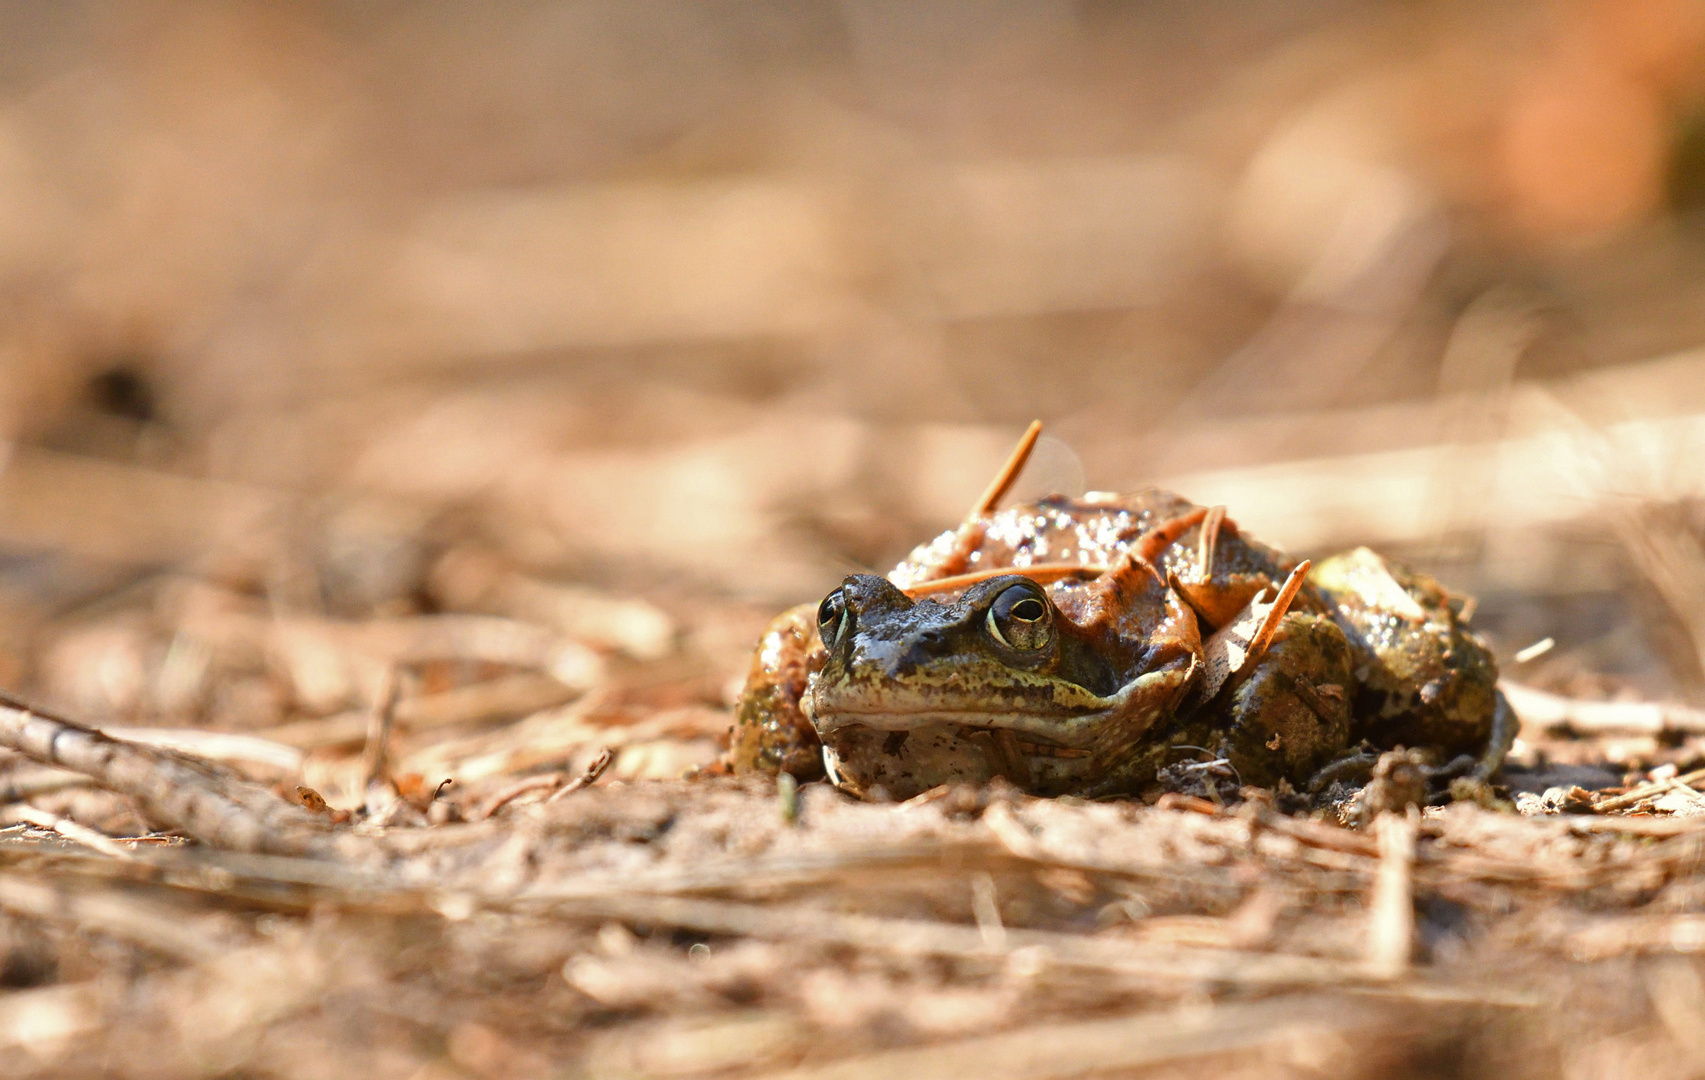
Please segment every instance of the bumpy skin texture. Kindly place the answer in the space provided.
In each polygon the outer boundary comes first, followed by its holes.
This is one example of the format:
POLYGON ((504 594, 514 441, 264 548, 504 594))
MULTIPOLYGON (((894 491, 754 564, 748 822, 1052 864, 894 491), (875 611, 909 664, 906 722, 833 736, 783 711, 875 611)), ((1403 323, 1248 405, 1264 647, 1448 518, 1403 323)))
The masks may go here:
POLYGON ((1373 742, 1435 748, 1450 753, 1476 753, 1486 739, 1486 720, 1495 706, 1496 670, 1488 650, 1457 618, 1443 589, 1430 579, 1389 563, 1367 548, 1361 548, 1330 558, 1311 570, 1310 580, 1329 603, 1353 650, 1357 688, 1356 708, 1373 742))
POLYGON ((823 775, 821 742, 799 706, 811 673, 821 667, 824 654, 815 626, 816 605, 801 605, 778 616, 766 630, 755 653, 736 712, 736 720, 729 758, 735 770, 774 773, 785 771, 802 780, 816 780, 823 775))
POLYGON ((1171 493, 1152 491, 1129 496, 1056 497, 971 522, 919 548, 887 577, 851 576, 818 609, 804 606, 778 617, 761 642, 739 707, 731 761, 736 770, 787 771, 805 780, 822 774, 850 793, 905 798, 946 782, 984 782, 998 775, 1037 795, 1118 795, 1153 788, 1158 770, 1210 754, 1227 757, 1245 783, 1302 782, 1360 741, 1435 748, 1441 755, 1484 748, 1492 725, 1496 674, 1488 650, 1459 622, 1442 588, 1363 549, 1327 561, 1311 573, 1265 652, 1222 683, 1211 674, 1217 647, 1258 625, 1264 604, 1295 563, 1241 534, 1229 520, 1219 528, 1206 574, 1200 509, 1171 493), (1106 573, 1044 584, 1008 574, 914 601, 902 590, 958 574, 1024 567, 1040 563, 1108 566, 1106 573))

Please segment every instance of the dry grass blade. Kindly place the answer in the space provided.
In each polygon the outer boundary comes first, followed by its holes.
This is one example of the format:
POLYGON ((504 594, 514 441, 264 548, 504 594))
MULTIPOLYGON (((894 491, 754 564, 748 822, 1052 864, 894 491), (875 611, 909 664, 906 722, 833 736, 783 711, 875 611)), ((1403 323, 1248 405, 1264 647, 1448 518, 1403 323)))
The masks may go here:
POLYGON ((979 499, 968 516, 972 518, 985 517, 994 512, 1021 474, 1032 453, 1043 426, 1040 420, 1031 422, 1006 461, 979 499))
POLYGON ((13 768, 0 778, 0 805, 26 800, 34 796, 92 784, 90 778, 81 774, 56 768, 30 766, 26 768, 13 768))
MULTIPOLYGON (((452 689, 398 700, 394 710, 394 724, 403 731, 418 732, 457 725, 508 719, 527 715, 570 702, 581 694, 579 690, 547 675, 520 673, 452 689)), ((307 749, 363 742, 369 725, 370 710, 354 710, 338 714, 289 722, 257 733, 272 742, 307 749)))
POLYGON ((393 665, 386 668, 375 693, 368 717, 363 753, 363 790, 388 780, 390 775, 390 748, 396 708, 400 693, 400 681, 397 668, 393 665))
POLYGON ((768 1074, 765 1080, 868 1080, 892 1077, 929 1077, 947 1080, 1063 1080, 1068 1077, 1192 1060, 1322 1035, 1367 1039, 1392 1022, 1388 1013, 1367 1003, 1339 999, 1291 996, 1252 1004, 1135 1014, 1075 1024, 1037 1025, 995 1035, 887 1052, 768 1074))
POLYGON ((42 920, 59 921, 84 929, 110 935, 184 962, 201 962, 217 958, 230 945, 198 916, 189 914, 186 910, 153 903, 113 890, 84 887, 56 888, 39 879, 12 874, 0 874, 0 908, 42 920))
POLYGON ((1059 563, 1055 564, 1037 564, 1021 567, 998 567, 955 575, 908 586, 903 590, 910 597, 917 598, 960 589, 999 576, 1018 574, 1044 584, 1075 577, 1094 577, 1105 573, 1110 568, 1106 565, 1081 563, 1059 563))
POLYGON ((1398 978, 1409 968, 1414 930, 1413 870, 1418 814, 1412 809, 1408 815, 1382 814, 1377 823, 1380 860, 1370 906, 1368 926, 1368 960, 1370 968, 1392 978, 1398 978))
POLYGON ((6 824, 26 823, 55 833, 67 840, 82 845, 109 857, 120 859, 129 859, 133 857, 131 852, 106 835, 72 820, 26 805, 8 807, 2 814, 6 824))
POLYGON ((346 627, 347 640, 356 648, 394 664, 417 663, 434 660, 475 660, 545 671, 569 687, 584 690, 605 681, 605 662, 597 652, 544 627, 500 617, 456 614, 441 614, 367 622, 346 627))
POLYGON ((1594 801, 1592 807, 1595 812, 1603 813, 1630 808, 1647 799, 1659 797, 1679 785, 1684 786, 1705 780, 1705 768, 1678 776, 1637 786, 1623 794, 1594 801))
POLYGON ((255 735, 182 728, 103 727, 102 731, 114 738, 174 750, 214 761, 259 764, 287 775, 300 772, 304 755, 297 748, 255 735))
POLYGON ((1503 679, 1499 685, 1524 724, 1545 728, 1567 728, 1584 733, 1610 732, 1652 734, 1667 732, 1705 735, 1705 711, 1680 705, 1619 701, 1591 701, 1568 698, 1503 679))
MULTIPOLYGON (((843 914, 798 906, 783 907, 727 901, 631 894, 620 896, 556 901, 549 908, 558 914, 683 928, 709 934, 828 944, 882 953, 974 960, 994 958, 983 928, 933 921, 843 914)), ((1148 947, 1121 940, 1077 934, 1006 928, 1003 935, 1008 955, 1023 952, 1026 965, 1097 972, 1146 980, 1173 980, 1233 987, 1348 985, 1381 977, 1362 963, 1307 956, 1174 947, 1148 947)))

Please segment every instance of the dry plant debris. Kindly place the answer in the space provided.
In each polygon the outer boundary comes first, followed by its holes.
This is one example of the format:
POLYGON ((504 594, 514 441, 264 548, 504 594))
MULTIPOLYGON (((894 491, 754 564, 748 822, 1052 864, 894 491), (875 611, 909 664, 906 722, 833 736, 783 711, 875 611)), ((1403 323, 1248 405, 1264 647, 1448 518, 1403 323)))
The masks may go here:
POLYGON ((1261 791, 1226 806, 1178 795, 1154 804, 1027 799, 1004 787, 939 789, 901 805, 855 803, 819 783, 799 789, 758 779, 599 780, 619 752, 605 749, 579 770, 491 774, 498 786, 464 794, 379 779, 344 825, 315 797, 295 806, 232 767, 150 744, 123 742, 14 705, 0 709, 4 744, 128 798, 162 831, 115 837, 17 801, 0 841, 0 954, 10 989, 0 996, 0 1075, 631 1076, 990 1076, 1022 1079, 1199 1070, 1423 1076, 1449 1060, 1519 1076, 1583 1068, 1631 1036, 1693 1062, 1703 981, 1691 955, 1705 948, 1705 829, 1687 817, 1610 813, 1697 778, 1679 773, 1574 813, 1503 813, 1467 802, 1383 815, 1363 829, 1279 813, 1261 791))
POLYGON ((958 20, 927 5, 482 4, 478 8, 310 3, 44 7, 10 16, 0 97, 0 440, 0 681, 106 733, 0 708, 0 818, 0 1077, 1090 1076, 1683 1076, 1705 1074, 1705 831, 1705 623, 1704 356, 1700 244, 1703 25, 1695 6, 1654 0, 1462 5, 990 5, 958 20), (897 807, 711 775, 733 673, 768 615, 956 520, 1023 419, 1050 416, 1030 486, 1169 484, 1299 555, 1369 542, 1478 594, 1526 728, 1503 788, 1410 812, 1395 762, 1356 828, 1304 817, 1197 769, 1207 801, 1084 804, 944 788, 897 807), (907 26, 940 45, 918 66, 907 26))

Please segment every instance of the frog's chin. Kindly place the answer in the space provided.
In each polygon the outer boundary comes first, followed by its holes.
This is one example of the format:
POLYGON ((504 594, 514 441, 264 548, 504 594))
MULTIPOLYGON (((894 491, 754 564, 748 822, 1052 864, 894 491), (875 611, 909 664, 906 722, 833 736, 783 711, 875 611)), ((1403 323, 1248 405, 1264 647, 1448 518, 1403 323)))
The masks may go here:
POLYGON ((1060 795, 1084 789, 1096 778, 1096 764, 1089 753, 1052 744, 1045 746, 1018 736, 1000 739, 992 729, 942 722, 919 722, 914 727, 884 730, 861 724, 844 724, 823 738, 823 755, 826 775, 836 787, 860 797, 904 800, 944 784, 985 784, 1000 776, 1024 790, 1043 795, 1060 795))
POLYGON ((1194 673, 1194 664, 1151 672, 1134 679, 1109 698, 1077 698, 1073 712, 1015 711, 1010 709, 951 707, 960 704, 911 700, 899 695, 852 694, 844 687, 813 682, 801 702, 823 743, 825 766, 833 784, 865 797, 880 791, 902 799, 945 783, 985 783, 1000 775, 1035 794, 1056 795, 1092 789, 1107 780, 1108 759, 1139 744, 1147 731, 1168 718, 1194 673))

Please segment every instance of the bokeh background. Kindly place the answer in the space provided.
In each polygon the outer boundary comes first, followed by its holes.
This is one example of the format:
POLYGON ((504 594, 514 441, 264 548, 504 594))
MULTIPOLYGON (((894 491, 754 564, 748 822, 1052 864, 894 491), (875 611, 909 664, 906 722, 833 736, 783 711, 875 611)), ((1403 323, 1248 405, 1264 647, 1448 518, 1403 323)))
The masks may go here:
POLYGON ((1705 5, 1685 0, 1372 3, 1239 1, 1210 5, 978 0, 743 3, 576 2, 0 5, 0 437, 0 680, 100 722, 255 729, 360 705, 370 683, 253 630, 257 619, 353 621, 471 610, 548 624, 610 657, 669 662, 638 681, 714 711, 765 615, 820 594, 851 569, 880 568, 962 516, 1026 421, 1044 419, 1049 433, 1018 494, 1167 484, 1299 554, 1366 542, 1407 557, 1482 600, 1476 620, 1504 655, 1548 635, 1558 646, 1522 676, 1579 695, 1705 700, 1703 607, 1705 330, 1705 5))
POLYGON ((0 750, 0 1076, 600 1077, 730 1075, 813 1059, 839 1077, 972 1068, 1035 1079, 1104 1066, 1079 1021, 1174 1076, 1705 1076, 1700 849, 1705 729, 1705 0, 1150 0, 734 0, 125 2, 0 0, 0 687, 126 737, 214 757, 331 818, 340 844, 388 862, 257 860, 158 831, 130 799, 0 750), (966 790, 902 809, 756 779, 618 784, 712 770, 751 648, 768 618, 959 523, 1032 418, 1048 426, 1014 497, 1166 485, 1299 556, 1369 543, 1467 593, 1527 724, 1505 777, 1526 817, 1457 804, 1375 837, 1243 807, 1225 814, 1024 800, 966 790), (1054 947, 1095 961, 1068 979, 1044 969, 1054 947), (509 907, 524 883, 567 906, 509 907), (1007 930, 1052 943, 1006 953, 1007 930), (700 917, 727 899, 745 923, 700 917))

